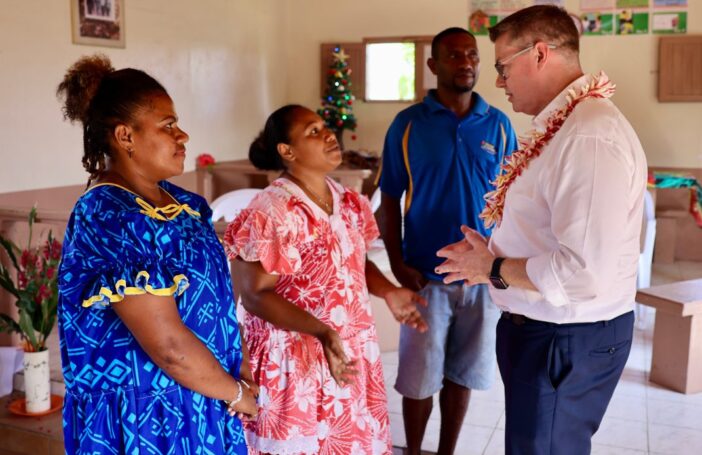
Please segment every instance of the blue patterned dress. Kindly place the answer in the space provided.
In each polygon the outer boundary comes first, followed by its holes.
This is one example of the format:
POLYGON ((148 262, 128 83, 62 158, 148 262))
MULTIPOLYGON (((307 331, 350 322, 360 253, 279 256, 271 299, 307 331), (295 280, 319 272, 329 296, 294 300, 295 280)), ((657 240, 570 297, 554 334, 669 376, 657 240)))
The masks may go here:
POLYGON ((163 181, 161 186, 179 203, 156 209, 133 193, 117 185, 105 184, 94 186, 78 200, 69 221, 65 236, 59 283, 59 320, 60 344, 66 389, 63 417, 65 446, 68 454, 243 454, 246 450, 240 420, 228 415, 223 403, 182 387, 155 365, 111 308, 111 303, 118 302, 125 296, 149 293, 174 297, 183 322, 209 349, 227 371, 237 378, 242 359, 241 344, 232 289, 224 252, 211 223, 211 211, 203 198, 163 181))

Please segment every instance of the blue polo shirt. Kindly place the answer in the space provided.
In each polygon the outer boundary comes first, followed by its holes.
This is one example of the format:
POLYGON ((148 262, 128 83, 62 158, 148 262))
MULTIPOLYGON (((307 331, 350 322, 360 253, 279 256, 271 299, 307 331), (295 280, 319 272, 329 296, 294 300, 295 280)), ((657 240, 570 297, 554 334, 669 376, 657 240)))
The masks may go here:
POLYGON ((473 104, 469 113, 460 120, 454 113, 438 102, 434 89, 422 101, 400 112, 391 124, 385 140, 379 180, 381 191, 397 199, 405 192, 403 250, 404 262, 423 273, 428 279, 441 280, 432 270, 443 261, 435 256, 437 250, 464 237, 459 229, 463 223, 486 235, 490 235, 478 217, 485 205, 483 195, 494 188, 491 183, 498 174, 504 156, 518 148, 516 137, 508 117, 502 112, 486 103, 481 96, 473 92, 473 104))

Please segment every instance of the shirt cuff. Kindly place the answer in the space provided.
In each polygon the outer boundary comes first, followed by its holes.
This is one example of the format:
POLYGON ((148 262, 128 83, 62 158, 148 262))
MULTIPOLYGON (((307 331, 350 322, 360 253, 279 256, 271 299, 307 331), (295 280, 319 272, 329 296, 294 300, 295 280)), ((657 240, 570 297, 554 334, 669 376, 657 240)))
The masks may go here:
POLYGON ((529 258, 526 263, 526 273, 530 280, 547 301, 552 305, 558 307, 563 306, 569 303, 569 299, 559 280, 556 272, 553 266, 553 253, 548 253, 529 258))

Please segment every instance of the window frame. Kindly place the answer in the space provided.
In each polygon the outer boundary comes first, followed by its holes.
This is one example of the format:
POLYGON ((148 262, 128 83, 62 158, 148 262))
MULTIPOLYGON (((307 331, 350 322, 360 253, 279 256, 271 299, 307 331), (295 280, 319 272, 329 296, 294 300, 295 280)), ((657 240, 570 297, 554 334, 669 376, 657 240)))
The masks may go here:
POLYGON ((430 44, 434 36, 416 35, 409 36, 373 37, 363 38, 362 43, 364 66, 364 70, 363 101, 367 103, 379 103, 383 104, 392 103, 413 104, 423 99, 427 92, 424 88, 424 65, 426 65, 426 61, 429 56, 424 54, 424 44, 430 44), (366 97, 365 83, 367 63, 365 53, 367 44, 388 43, 406 43, 411 41, 415 46, 414 85, 414 98, 410 100, 371 100, 366 97))

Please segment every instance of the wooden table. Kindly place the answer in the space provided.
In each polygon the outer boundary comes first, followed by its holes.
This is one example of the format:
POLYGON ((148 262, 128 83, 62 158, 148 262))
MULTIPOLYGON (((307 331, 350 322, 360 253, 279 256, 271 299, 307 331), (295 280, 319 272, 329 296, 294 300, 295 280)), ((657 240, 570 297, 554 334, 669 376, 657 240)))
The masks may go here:
POLYGON ((638 290, 636 297, 638 303, 656 308, 652 359, 650 381, 670 389, 685 393, 702 392, 702 279, 692 280, 672 283, 638 290))

